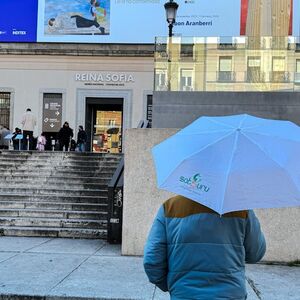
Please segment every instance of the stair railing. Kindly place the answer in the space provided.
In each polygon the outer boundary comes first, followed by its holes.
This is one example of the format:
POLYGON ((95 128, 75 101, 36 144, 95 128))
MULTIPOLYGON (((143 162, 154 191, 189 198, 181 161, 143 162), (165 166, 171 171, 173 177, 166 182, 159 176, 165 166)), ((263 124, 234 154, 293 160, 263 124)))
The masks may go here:
MULTIPOLYGON (((114 174, 111 180, 108 184, 108 203, 107 236, 107 241, 111 244, 121 244, 122 240, 122 223, 123 203, 124 193, 123 195, 124 179, 124 155, 120 161, 114 174)), ((149 120, 141 120, 138 124, 137 128, 149 128, 149 120)))

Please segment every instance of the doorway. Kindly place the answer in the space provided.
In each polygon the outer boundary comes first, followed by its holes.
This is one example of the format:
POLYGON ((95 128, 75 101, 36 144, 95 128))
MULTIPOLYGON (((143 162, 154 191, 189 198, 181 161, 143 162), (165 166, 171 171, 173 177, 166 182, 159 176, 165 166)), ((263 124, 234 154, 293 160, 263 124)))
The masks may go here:
POLYGON ((117 98, 86 98, 86 122, 85 126, 88 138, 87 139, 87 151, 98 153, 118 153, 122 152, 123 113, 123 99, 117 98))

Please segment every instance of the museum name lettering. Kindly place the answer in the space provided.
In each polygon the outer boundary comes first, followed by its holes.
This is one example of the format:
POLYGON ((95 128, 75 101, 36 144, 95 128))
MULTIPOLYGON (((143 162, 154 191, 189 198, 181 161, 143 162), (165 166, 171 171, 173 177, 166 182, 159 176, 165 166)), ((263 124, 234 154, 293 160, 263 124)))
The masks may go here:
POLYGON ((77 73, 75 76, 75 80, 77 81, 90 82, 120 82, 127 83, 134 82, 134 80, 133 75, 112 73, 103 74, 99 73, 77 73))
POLYGON ((185 22, 175 22, 174 25, 177 26, 211 26, 213 25, 213 21, 204 22, 202 21, 187 21, 185 22))

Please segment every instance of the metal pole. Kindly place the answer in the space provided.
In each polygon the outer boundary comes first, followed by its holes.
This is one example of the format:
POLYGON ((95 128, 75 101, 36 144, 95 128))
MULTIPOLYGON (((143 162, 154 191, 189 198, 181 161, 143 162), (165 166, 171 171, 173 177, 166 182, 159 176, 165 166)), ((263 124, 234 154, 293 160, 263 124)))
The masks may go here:
POLYGON ((172 31, 173 27, 173 24, 171 23, 170 22, 168 28, 169 26, 169 37, 172 37, 173 35, 172 31))

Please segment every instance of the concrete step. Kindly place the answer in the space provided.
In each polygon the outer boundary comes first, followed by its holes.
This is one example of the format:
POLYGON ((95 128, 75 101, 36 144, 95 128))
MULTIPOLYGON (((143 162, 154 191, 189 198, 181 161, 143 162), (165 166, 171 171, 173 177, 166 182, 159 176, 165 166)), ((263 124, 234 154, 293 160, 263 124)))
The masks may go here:
MULTIPOLYGON (((108 182, 112 179, 111 178, 110 176, 102 177, 104 176, 96 177, 79 177, 70 176, 66 177, 53 174, 49 177, 41 177, 41 175, 32 173, 30 177, 23 175, 17 175, 13 173, 9 175, 5 176, 1 172, 0 183, 8 181, 13 182, 13 181, 20 182, 20 181, 25 182, 39 182, 43 181, 52 182, 57 183, 55 182, 76 183, 101 183, 108 182)), ((98 174, 101 175, 103 174, 98 174)))
POLYGON ((1 176, 1 177, 6 176, 23 176, 30 178, 30 176, 37 176, 42 177, 40 176, 46 177, 44 176, 50 177, 54 176, 55 177, 75 177, 79 178, 94 177, 98 178, 102 176, 107 177, 112 177, 113 173, 114 173, 115 169, 111 170, 98 170, 95 172, 86 171, 68 170, 59 170, 51 169, 43 170, 39 169, 37 170, 29 169, 29 168, 26 170, 0 170, 1 176))
POLYGON ((89 152, 81 153, 77 152, 47 151, 42 152, 36 151, 13 151, 1 150, 1 156, 4 157, 12 157, 29 158, 33 157, 38 159, 39 158, 59 157, 72 159, 76 160, 77 159, 82 160, 89 159, 93 159, 97 160, 102 159, 117 159, 123 156, 123 154, 119 154, 97 153, 93 153, 89 152))
POLYGON ((89 165, 94 163, 96 164, 109 163, 115 163, 120 161, 121 156, 113 157, 74 157, 52 156, 15 156, 17 155, 11 156, 4 156, 0 154, 0 160, 7 163, 28 163, 26 162, 38 163, 55 161, 62 162, 75 163, 79 164, 82 163, 89 164, 89 165))
POLYGON ((74 228, 97 229, 106 229, 107 225, 107 220, 95 220, 83 219, 85 220, 79 219, 62 219, 64 218, 58 219, 49 218, 27 217, 0 217, 0 228, 3 228, 3 226, 31 227, 38 227, 69 228, 74 228))
POLYGON ((37 200, 35 201, 0 201, 0 209, 4 210, 7 209, 31 209, 56 210, 62 211, 66 210, 75 211, 94 211, 99 213, 102 212, 107 212, 107 204, 105 203, 73 203, 51 202, 47 201, 43 202, 38 202, 37 200))
POLYGON ((25 181, 16 181, 6 180, 0 179, 0 193, 1 191, 1 186, 4 186, 7 190, 7 188, 13 191, 15 189, 24 189, 29 190, 34 189, 32 190, 39 189, 51 189, 55 188, 55 189, 60 191, 63 190, 67 191, 71 190, 76 192, 77 191, 94 191, 94 190, 98 192, 99 190, 103 191, 103 190, 107 191, 107 182, 97 183, 81 183, 61 182, 63 181, 57 182, 48 182, 40 180, 41 181, 29 181, 31 180, 25 181))
POLYGON ((117 165, 109 164, 105 165, 105 164, 99 166, 95 165, 91 166, 77 165, 76 164, 72 165, 67 165, 62 164, 58 165, 53 164, 52 165, 50 161, 48 164, 28 164, 28 163, 20 165, 16 164, 9 165, 0 163, 0 170, 4 170, 4 171, 8 169, 13 171, 14 170, 28 170, 33 171, 45 170, 56 171, 64 170, 81 171, 85 171, 94 172, 102 170, 107 171, 112 171, 112 172, 116 169, 117 165))
POLYGON ((107 212, 83 211, 66 210, 40 209, 32 209, 28 208, 20 209, 9 209, 0 209, 0 217, 24 217, 45 218, 58 219, 56 218, 65 219, 70 219, 91 220, 107 220, 107 212))
POLYGON ((32 202, 34 201, 39 202, 46 202, 53 203, 51 202, 72 203, 86 203, 103 204, 107 203, 107 194, 103 195, 93 196, 85 196, 63 195, 55 195, 27 194, 28 195, 21 193, 9 193, 5 194, 1 193, 0 196, 0 201, 11 201, 32 202))
POLYGON ((43 189, 41 188, 48 187, 56 187, 59 189, 74 189, 89 190, 93 190, 106 189, 107 187, 108 182, 106 181, 107 182, 102 181, 101 183, 71 182, 55 181, 45 181, 44 182, 42 178, 39 180, 25 180, 21 181, 5 179, 0 179, 0 186, 4 184, 6 188, 25 188, 25 186, 28 190, 30 187, 37 187, 43 189))
POLYGON ((108 190, 103 188, 103 189, 96 190, 65 189, 51 188, 43 187, 42 189, 31 186, 17 187, 11 187, 7 186, 9 187, 1 187, 0 190, 0 195, 11 193, 15 193, 27 195, 45 195, 49 196, 54 195, 65 196, 63 195, 78 196, 92 196, 107 195, 108 190))
POLYGON ((49 237, 72 238, 77 238, 100 239, 106 239, 107 231, 103 229, 86 229, 74 228, 70 229, 66 228, 55 228, 47 227, 49 228, 31 227, 19 227, 21 226, 16 227, 2 226, 0 229, 0 235, 9 236, 13 236, 36 237, 49 237))
POLYGON ((16 169, 17 170, 4 169, 0 170, 1 176, 8 176, 12 174, 16 176, 25 176, 30 177, 33 173, 38 175, 41 176, 51 176, 53 173, 57 176, 62 176, 91 177, 110 177, 114 174, 115 169, 108 170, 100 169, 96 171, 84 171, 72 170, 58 169, 52 168, 54 169, 47 168, 49 169, 36 169, 28 168, 24 170, 16 169))

